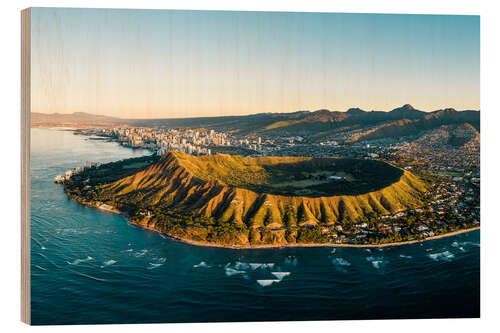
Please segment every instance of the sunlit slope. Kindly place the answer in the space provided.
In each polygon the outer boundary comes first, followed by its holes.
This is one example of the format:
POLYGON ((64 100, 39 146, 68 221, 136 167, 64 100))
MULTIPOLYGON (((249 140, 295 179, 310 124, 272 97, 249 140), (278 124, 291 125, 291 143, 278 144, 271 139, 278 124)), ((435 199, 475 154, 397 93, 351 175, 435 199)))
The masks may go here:
MULTIPOLYGON (((385 183, 376 190, 352 195, 345 194, 322 196, 316 195, 333 182, 317 181, 331 166, 336 174, 341 173, 356 180, 351 183, 360 183, 358 189, 375 185, 359 179, 362 169, 351 171, 346 169, 346 163, 358 163, 361 167, 366 161, 328 158, 318 159, 302 157, 270 157, 252 158, 224 155, 197 157, 178 152, 169 152, 162 157, 160 161, 135 174, 105 186, 102 191, 104 195, 123 201, 140 202, 147 205, 158 205, 180 209, 198 216, 210 217, 219 221, 247 227, 253 229, 260 227, 275 229, 305 225, 328 225, 348 217, 353 220, 370 213, 386 214, 422 205, 420 200, 422 193, 426 191, 425 185, 419 178, 407 171, 376 161, 377 165, 368 165, 368 169, 378 168, 382 171, 395 174, 386 176, 384 181, 393 180, 389 185, 385 183), (277 188, 273 182, 282 183, 292 176, 292 172, 284 172, 287 168, 296 173, 289 187, 284 191, 280 184, 277 188), (275 194, 281 191, 290 192, 296 190, 313 194, 311 196, 275 194), (311 167, 312 176, 304 171, 311 167), (270 189, 276 193, 267 193, 265 189, 270 189), (299 178, 309 177, 305 181, 299 178)), ((345 185, 338 188, 343 192, 349 192, 345 185)))

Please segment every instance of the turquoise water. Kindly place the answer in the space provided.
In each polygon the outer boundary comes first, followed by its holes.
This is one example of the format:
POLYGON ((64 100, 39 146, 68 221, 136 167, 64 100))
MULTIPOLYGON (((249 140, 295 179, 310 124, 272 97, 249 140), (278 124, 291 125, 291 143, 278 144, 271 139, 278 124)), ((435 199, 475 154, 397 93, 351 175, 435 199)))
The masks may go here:
POLYGON ((144 150, 133 150, 114 143, 91 140, 68 131, 32 129, 31 179, 32 183, 31 212, 31 242, 32 324, 63 324, 238 321, 409 318, 479 317, 479 231, 422 243, 379 249, 341 248, 291 248, 238 250, 192 246, 174 241, 158 233, 131 225, 121 216, 86 207, 67 199, 62 187, 53 183, 54 176, 87 161, 106 162, 151 153, 144 150))

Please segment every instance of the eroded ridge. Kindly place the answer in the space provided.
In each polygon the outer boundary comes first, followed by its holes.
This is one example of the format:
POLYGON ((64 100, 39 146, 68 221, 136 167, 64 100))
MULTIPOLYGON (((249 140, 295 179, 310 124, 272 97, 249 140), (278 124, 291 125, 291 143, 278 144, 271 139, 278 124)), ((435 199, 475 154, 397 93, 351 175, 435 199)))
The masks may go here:
POLYGON ((338 158, 282 157, 242 157, 222 154, 211 156, 196 157, 180 152, 168 152, 159 160, 137 172, 113 182, 99 186, 95 191, 95 200, 127 213, 133 222, 184 240, 202 243, 231 246, 282 245, 310 242, 324 243, 334 241, 330 236, 347 224, 369 216, 389 214, 422 205, 421 197, 426 190, 425 184, 417 177, 409 172, 380 161, 338 158))

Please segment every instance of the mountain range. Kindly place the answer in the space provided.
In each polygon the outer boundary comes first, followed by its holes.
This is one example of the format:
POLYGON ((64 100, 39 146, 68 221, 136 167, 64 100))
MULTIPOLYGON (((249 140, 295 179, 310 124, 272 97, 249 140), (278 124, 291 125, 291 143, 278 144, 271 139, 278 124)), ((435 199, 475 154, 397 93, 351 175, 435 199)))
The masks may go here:
POLYGON ((317 139, 336 133, 355 130, 360 132, 356 137, 350 138, 351 142, 409 135, 446 125, 466 123, 472 125, 478 132, 480 128, 480 112, 475 110, 467 110, 459 111, 449 108, 426 112, 413 108, 409 103, 389 111, 366 111, 359 108, 351 108, 344 112, 323 109, 315 111, 298 111, 290 113, 264 113, 240 116, 203 117, 193 118, 161 119, 123 119, 80 112, 71 114, 54 114, 32 113, 31 121, 32 127, 94 127, 119 126, 167 127, 171 128, 186 127, 197 128, 201 127, 223 131, 233 131, 241 135, 300 135, 317 139))

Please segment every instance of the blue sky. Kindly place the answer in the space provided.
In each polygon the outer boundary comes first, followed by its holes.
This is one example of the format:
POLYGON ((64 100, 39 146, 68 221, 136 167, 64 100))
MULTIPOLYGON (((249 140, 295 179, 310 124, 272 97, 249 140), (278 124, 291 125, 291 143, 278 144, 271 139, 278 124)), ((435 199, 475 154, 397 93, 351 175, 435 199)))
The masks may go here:
POLYGON ((406 103, 426 111, 449 107, 460 109, 479 109, 479 16, 353 14, 144 10, 33 8, 32 13, 32 111, 69 113, 80 111, 121 117, 144 118, 209 116, 326 109, 343 111, 350 107, 360 107, 367 110, 388 110, 406 103))

